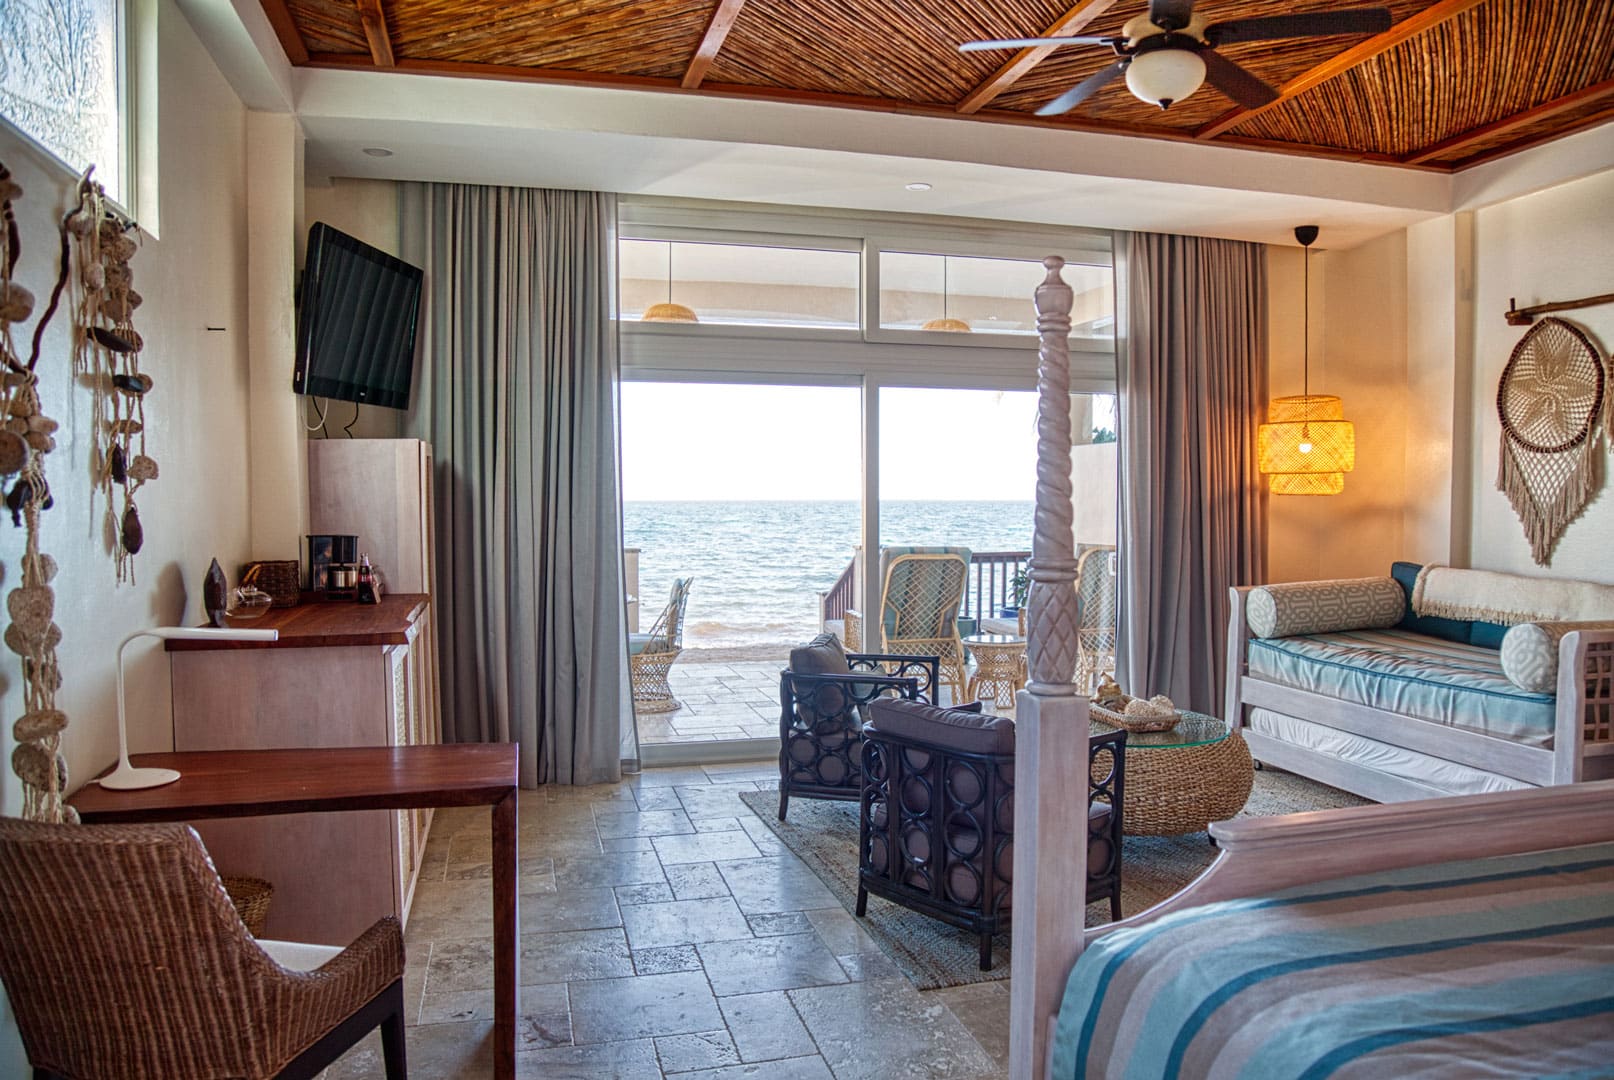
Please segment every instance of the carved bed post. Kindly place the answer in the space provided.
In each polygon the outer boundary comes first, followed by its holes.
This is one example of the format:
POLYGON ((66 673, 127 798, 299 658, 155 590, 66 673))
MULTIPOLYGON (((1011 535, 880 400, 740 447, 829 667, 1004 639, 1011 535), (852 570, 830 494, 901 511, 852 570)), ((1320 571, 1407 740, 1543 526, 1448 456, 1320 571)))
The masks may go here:
POLYGON ((1010 1076, 1015 1080, 1043 1077, 1050 1019, 1056 1014, 1067 976, 1082 946, 1086 885, 1089 716, 1086 697, 1078 696, 1073 679, 1077 656, 1078 617, 1072 512, 1069 335, 1073 292, 1059 274, 1065 260, 1052 255, 1043 261, 1049 273, 1035 293, 1040 338, 1037 479, 1027 649, 1030 684, 1017 698, 1014 888, 1012 954, 1010 1076))

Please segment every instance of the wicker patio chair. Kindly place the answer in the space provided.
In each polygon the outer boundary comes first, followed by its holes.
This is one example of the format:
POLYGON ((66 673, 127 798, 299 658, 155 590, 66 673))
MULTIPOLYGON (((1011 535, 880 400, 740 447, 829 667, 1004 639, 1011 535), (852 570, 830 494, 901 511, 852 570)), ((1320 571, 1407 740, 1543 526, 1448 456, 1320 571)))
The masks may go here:
POLYGON ((405 1078, 402 931, 396 918, 383 918, 345 949, 258 941, 248 933, 197 835, 187 825, 55 825, 0 818, 0 972, 35 1079, 94 1080, 313 1077, 379 1024, 388 1080, 405 1078))
POLYGON ((1078 593, 1078 657, 1074 682, 1081 693, 1092 693, 1103 675, 1114 673, 1117 630, 1118 593, 1115 566, 1115 548, 1111 546, 1094 546, 1083 552, 1078 560, 1076 586, 1078 593))
POLYGON ((682 632, 692 578, 681 578, 674 581, 667 606, 661 613, 649 633, 629 634, 631 697, 638 713, 656 713, 677 711, 682 706, 670 689, 667 676, 682 650, 682 632))
MULTIPOLYGON (((958 629, 958 618, 967 583, 971 553, 966 547, 883 547, 881 551, 882 578, 881 633, 872 639, 883 654, 938 656, 942 684, 950 688, 955 703, 967 700, 966 660, 958 629)), ((849 609, 845 614, 846 637, 851 649, 865 648, 865 632, 861 612, 849 609)))

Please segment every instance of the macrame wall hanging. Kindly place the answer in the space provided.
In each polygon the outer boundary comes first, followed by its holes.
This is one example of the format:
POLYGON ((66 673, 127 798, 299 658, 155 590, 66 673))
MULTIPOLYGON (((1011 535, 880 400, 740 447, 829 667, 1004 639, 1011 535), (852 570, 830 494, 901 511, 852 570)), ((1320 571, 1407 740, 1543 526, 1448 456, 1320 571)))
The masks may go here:
POLYGON ((1498 483, 1522 521, 1535 563, 1547 566, 1559 537, 1596 493, 1600 480, 1597 451, 1603 436, 1608 378, 1600 352, 1582 331, 1559 318, 1545 318, 1531 328, 1514 349, 1498 385, 1497 404, 1502 430, 1498 483))
POLYGON ((9 592, 6 607, 11 621, 4 634, 4 644, 21 658, 24 682, 24 715, 14 722, 13 769, 22 782, 24 818, 52 822, 77 822, 76 812, 62 801, 68 775, 60 741, 69 721, 54 700, 61 681, 56 651, 63 634, 53 620, 55 561, 39 549, 40 514, 53 506, 44 471, 44 458, 55 446, 56 423, 41 412, 36 370, 44 329, 54 314, 66 277, 66 246, 63 242, 63 275, 35 329, 29 361, 23 363, 15 348, 12 327, 30 318, 34 307, 33 293, 11 279, 21 250, 12 203, 24 193, 0 164, 0 203, 3 207, 4 229, 0 241, 0 402, 0 467, 14 524, 27 527, 20 585, 9 592))
POLYGON ((103 190, 87 171, 79 186, 79 205, 67 218, 67 228, 74 239, 77 294, 75 374, 89 378, 94 391, 92 460, 95 464, 96 485, 104 497, 119 583, 134 583, 134 556, 142 549, 144 536, 135 497, 142 484, 158 478, 157 462, 146 454, 144 402, 153 380, 140 371, 142 340, 131 320, 142 299, 133 287, 130 262, 138 249, 136 224, 111 207, 103 190))

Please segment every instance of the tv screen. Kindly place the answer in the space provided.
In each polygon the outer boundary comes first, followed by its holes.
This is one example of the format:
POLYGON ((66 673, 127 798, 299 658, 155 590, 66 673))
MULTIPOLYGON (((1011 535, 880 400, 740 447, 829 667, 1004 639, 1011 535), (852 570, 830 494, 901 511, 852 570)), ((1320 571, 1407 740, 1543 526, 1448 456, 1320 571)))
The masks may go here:
POLYGON ((294 389, 298 393, 401 409, 408 408, 423 271, 320 222, 311 227, 300 297, 294 389))

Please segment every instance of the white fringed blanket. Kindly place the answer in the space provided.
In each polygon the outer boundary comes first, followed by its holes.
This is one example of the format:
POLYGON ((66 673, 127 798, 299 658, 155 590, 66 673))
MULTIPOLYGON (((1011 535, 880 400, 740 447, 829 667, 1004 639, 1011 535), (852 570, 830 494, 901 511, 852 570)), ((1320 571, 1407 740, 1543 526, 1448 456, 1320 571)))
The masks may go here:
POLYGON ((1540 621, 1578 621, 1614 618, 1614 586, 1582 581, 1526 577, 1513 574, 1430 565, 1420 570, 1412 596, 1412 607, 1416 615, 1465 620, 1480 620, 1507 625, 1540 621))

